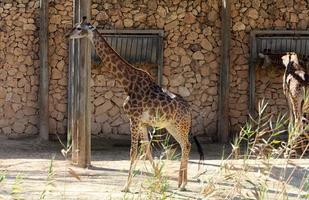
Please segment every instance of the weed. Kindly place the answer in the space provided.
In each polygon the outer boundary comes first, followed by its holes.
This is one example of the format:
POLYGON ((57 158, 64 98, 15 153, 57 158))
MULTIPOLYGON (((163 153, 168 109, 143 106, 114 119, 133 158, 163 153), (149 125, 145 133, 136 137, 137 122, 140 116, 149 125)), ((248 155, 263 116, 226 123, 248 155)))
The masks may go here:
POLYGON ((47 177, 45 186, 43 191, 42 191, 39 199, 42 200, 40 199, 45 199, 48 192, 50 192, 54 186, 55 178, 55 173, 53 168, 53 164, 55 156, 53 156, 51 160, 49 165, 47 177))
POLYGON ((15 179, 12 187, 11 195, 14 200, 18 200, 23 199, 21 196, 21 194, 23 190, 22 188, 23 178, 21 174, 18 174, 15 179))
POLYGON ((4 171, 0 171, 0 183, 4 181, 6 178, 6 172, 4 171))
MULTIPOLYGON (((214 176, 207 178, 201 192, 206 197, 214 197, 218 199, 257 199, 261 200, 273 198, 280 199, 287 199, 290 191, 289 185, 296 171, 298 166, 290 167, 291 156, 295 156, 295 148, 299 145, 298 138, 302 133, 291 124, 289 126, 289 135, 287 139, 284 139, 284 134, 287 132, 285 128, 288 124, 287 116, 279 114, 277 117, 265 112, 268 105, 264 100, 258 103, 258 112, 256 117, 251 117, 249 121, 241 129, 239 136, 234 138, 232 145, 232 152, 227 158, 223 160, 220 168, 214 176), (274 180, 278 186, 274 188, 274 180), (270 196, 270 190, 272 190, 272 196, 270 196), (232 158, 242 160, 232 160, 232 158), (277 176, 278 180, 273 179, 277 176)), ((304 181, 302 185, 303 190, 309 189, 308 182, 304 181)), ((309 145, 307 145, 303 153, 298 158, 302 158, 309 145)))
POLYGON ((309 199, 309 175, 308 173, 304 179, 304 181, 303 188, 302 188, 305 193, 306 194, 302 195, 302 198, 306 198, 309 199))

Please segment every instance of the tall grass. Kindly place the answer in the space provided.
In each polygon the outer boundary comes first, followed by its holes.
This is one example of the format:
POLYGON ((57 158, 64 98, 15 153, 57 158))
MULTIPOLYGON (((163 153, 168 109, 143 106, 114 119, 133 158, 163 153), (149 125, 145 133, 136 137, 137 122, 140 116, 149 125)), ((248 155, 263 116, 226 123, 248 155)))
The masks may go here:
MULTIPOLYGON (((249 121, 241 129, 239 136, 235 137, 232 144, 232 151, 230 155, 222 161, 220 169, 212 176, 203 178, 205 183, 201 192, 206 198, 227 199, 257 199, 261 200, 272 199, 287 199, 292 192, 295 197, 295 191, 289 187, 296 172, 301 167, 293 162, 292 158, 302 158, 308 148, 308 143, 300 152, 298 148, 300 146, 299 137, 307 130, 307 126, 304 130, 297 129, 292 125, 289 126, 289 136, 286 138, 287 132, 286 128, 288 125, 288 121, 285 116, 280 114, 276 118, 273 114, 265 112, 268 105, 265 101, 261 101, 258 105, 257 117, 251 117, 249 121), (274 180, 276 175, 278 180, 274 180), (276 186, 272 185, 276 181, 276 186)), ((308 178, 304 174, 300 181, 301 183, 296 198, 302 198, 308 187, 308 178)))
MULTIPOLYGON (((166 165, 165 159, 170 160, 175 160, 179 158, 181 154, 177 154, 175 144, 171 144, 171 136, 163 131, 155 129, 151 129, 153 130, 149 133, 150 138, 149 142, 152 150, 154 150, 150 152, 162 152, 154 157, 154 165, 150 170, 145 163, 144 168, 147 172, 153 173, 153 176, 146 178, 141 184, 139 190, 139 197, 136 199, 147 199, 151 200, 156 199, 154 200, 161 199, 159 200, 171 199, 173 195, 168 192, 170 187, 167 176, 164 172, 166 165)), ((142 143, 139 152, 140 158, 146 158, 146 147, 147 143, 142 143)), ((135 170, 135 175, 142 173, 138 170, 135 170)))
POLYGON ((40 200, 45 199, 47 194, 52 191, 52 190, 55 186, 54 187, 55 177, 54 165, 53 164, 55 156, 53 156, 50 162, 48 170, 47 177, 45 184, 45 186, 39 198, 40 200))
POLYGON ((0 171, 0 183, 4 181, 6 178, 6 172, 4 171, 0 171))
POLYGON ((23 199, 25 198, 22 198, 23 186, 22 188, 23 180, 23 176, 20 174, 18 174, 15 179, 12 187, 11 195, 14 200, 18 200, 23 199))

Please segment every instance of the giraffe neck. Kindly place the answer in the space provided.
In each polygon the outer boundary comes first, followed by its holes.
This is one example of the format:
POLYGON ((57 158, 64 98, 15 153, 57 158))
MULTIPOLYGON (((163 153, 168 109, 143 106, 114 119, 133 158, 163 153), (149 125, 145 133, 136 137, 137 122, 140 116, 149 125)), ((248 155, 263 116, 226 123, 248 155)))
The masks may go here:
POLYGON ((108 71, 114 75, 116 79, 121 85, 125 90, 127 93, 131 89, 132 85, 134 74, 138 73, 139 70, 128 63, 116 52, 115 52, 100 33, 96 30, 95 31, 93 37, 93 44, 95 48, 97 54, 101 59, 104 66, 108 71))

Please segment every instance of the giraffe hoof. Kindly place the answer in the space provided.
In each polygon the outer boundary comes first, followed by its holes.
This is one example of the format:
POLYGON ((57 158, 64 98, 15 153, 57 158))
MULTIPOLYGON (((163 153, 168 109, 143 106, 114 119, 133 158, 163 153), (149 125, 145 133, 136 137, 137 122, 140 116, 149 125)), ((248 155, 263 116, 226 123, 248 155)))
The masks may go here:
POLYGON ((126 186, 120 191, 122 192, 129 193, 130 191, 128 187, 126 186))
POLYGON ((184 187, 179 187, 178 190, 181 191, 186 191, 186 188, 184 187))

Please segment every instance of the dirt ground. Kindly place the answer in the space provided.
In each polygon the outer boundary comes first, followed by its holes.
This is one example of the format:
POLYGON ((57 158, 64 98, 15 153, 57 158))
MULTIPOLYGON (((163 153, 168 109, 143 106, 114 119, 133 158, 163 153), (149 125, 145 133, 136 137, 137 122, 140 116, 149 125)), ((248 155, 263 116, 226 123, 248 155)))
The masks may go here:
MULTIPOLYGON (((20 140, 9 140, 2 136, 0 138, 0 199, 38 199, 46 187, 52 191, 46 193, 45 199, 148 199, 151 197, 155 199, 159 197, 153 197, 146 188, 153 179, 153 175, 148 161, 140 160, 136 168, 137 175, 133 177, 131 193, 122 193, 121 189, 125 183, 129 167, 129 142, 124 140, 94 139, 92 143, 92 167, 88 169, 83 169, 72 166, 69 161, 65 159, 61 152, 62 148, 58 141, 50 142, 42 142, 38 139, 32 138, 20 140), (54 155, 53 170, 55 174, 51 179, 52 186, 47 186, 48 172, 51 160, 54 155), (5 174, 5 178, 1 183, 1 172, 5 174)), ((166 191, 167 199, 204 199, 201 191, 205 186, 198 179, 194 178, 198 172, 198 155, 194 146, 190 155, 188 175, 188 180, 187 191, 177 191, 177 178, 180 160, 169 161, 164 159, 163 173, 167 178, 167 187, 166 191)), ((206 176, 214 176, 220 167, 223 146, 219 144, 203 144, 205 156, 205 162, 203 168, 207 168, 206 176)), ((304 159, 299 161, 295 161, 299 166, 293 175, 293 180, 289 183, 287 195, 290 199, 296 199, 297 197, 303 176, 308 173, 309 160, 304 159)), ((278 182, 282 164, 279 163, 276 169, 277 171, 272 178, 273 186, 272 193, 276 193, 275 186, 278 182)), ((159 151, 154 153, 159 156, 159 151)), ((219 199, 217 198, 206 198, 209 199, 219 199)))

